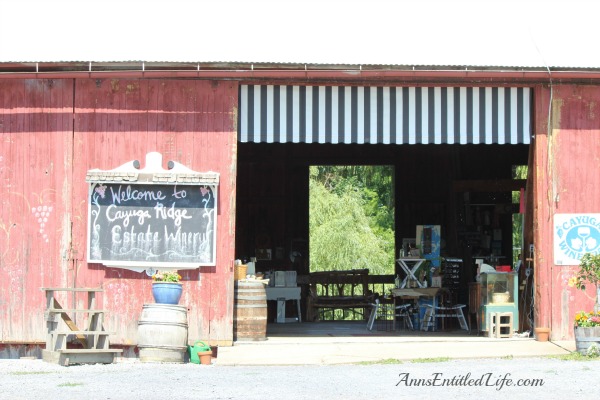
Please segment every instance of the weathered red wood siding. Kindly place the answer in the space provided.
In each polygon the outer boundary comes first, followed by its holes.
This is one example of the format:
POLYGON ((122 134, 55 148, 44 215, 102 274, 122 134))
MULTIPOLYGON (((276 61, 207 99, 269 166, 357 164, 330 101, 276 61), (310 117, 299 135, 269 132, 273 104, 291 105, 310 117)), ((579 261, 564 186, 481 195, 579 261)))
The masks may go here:
POLYGON ((43 311, 45 299, 40 287, 67 284, 70 267, 68 260, 68 246, 70 239, 70 199, 72 142, 73 80, 4 80, 0 79, 0 283, 0 341, 7 343, 41 341, 45 340, 43 311))
MULTIPOLYGON (((86 263, 87 197, 86 171, 92 168, 111 169, 133 159, 144 162, 146 152, 157 151, 163 154, 165 163, 172 159, 198 171, 215 171, 220 173, 217 252, 217 267, 183 273, 185 294, 181 302, 189 307, 190 340, 203 339, 216 343, 231 343, 233 300, 232 265, 235 229, 237 83, 229 81, 205 81, 177 79, 0 79, 0 273, 0 342, 43 342, 45 335, 43 317, 44 298, 40 286, 102 286, 105 290, 100 306, 110 311, 106 326, 117 334, 112 343, 135 344, 141 304, 151 301, 149 278, 144 274, 86 263)), ((553 216, 558 213, 600 213, 600 186, 596 184, 600 167, 600 87, 592 85, 567 85, 535 86, 534 168, 535 314, 536 326, 551 326, 553 340, 572 338, 572 317, 579 309, 591 309, 595 295, 591 289, 584 293, 568 287, 567 280, 578 266, 556 266, 553 259, 553 216)))
POLYGON ((553 240, 553 215, 567 213, 600 213, 600 186, 598 182, 600 168, 600 87, 583 85, 554 85, 551 94, 548 87, 538 87, 535 92, 536 103, 535 136, 535 227, 535 282, 536 326, 547 326, 552 328, 552 340, 573 339, 573 317, 578 310, 592 310, 596 292, 590 288, 584 293, 567 285, 568 278, 577 270, 578 266, 554 265, 553 240), (549 103, 551 98, 552 104, 549 123, 549 103))
MULTIPOLYGON (((217 233, 217 265, 183 273, 184 294, 180 304, 188 306, 189 341, 201 339, 220 344, 230 344, 232 340, 233 287, 232 274, 234 247, 237 82, 158 79, 110 80, 78 79, 61 81, 0 81, 0 131, 2 135, 0 158, 0 179, 9 196, 3 195, 0 224, 0 248, 2 252, 1 270, 9 272, 10 279, 0 279, 2 341, 32 342, 44 340, 43 297, 40 286, 104 287, 99 306, 110 311, 105 324, 108 330, 117 332, 110 342, 124 345, 137 343, 137 323, 144 303, 152 302, 150 278, 145 274, 86 262, 87 215, 88 186, 85 181, 85 173, 92 168, 111 169, 137 158, 144 167, 146 153, 154 151, 162 153, 164 164, 172 159, 197 171, 214 171, 220 173, 217 233), (53 207, 43 233, 31 209, 37 205, 53 207), (44 242, 45 234, 49 234, 49 243, 44 242)), ((83 303, 85 298, 76 298, 75 303, 83 303)))

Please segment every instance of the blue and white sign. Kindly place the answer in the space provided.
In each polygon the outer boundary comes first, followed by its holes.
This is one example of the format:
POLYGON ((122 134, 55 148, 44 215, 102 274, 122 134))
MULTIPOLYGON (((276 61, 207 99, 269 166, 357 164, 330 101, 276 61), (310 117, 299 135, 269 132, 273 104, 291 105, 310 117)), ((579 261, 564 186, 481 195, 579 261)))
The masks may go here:
POLYGON ((600 253, 600 214, 556 214, 554 217, 554 261, 556 265, 579 265, 581 257, 586 253, 591 253, 596 254, 600 253))

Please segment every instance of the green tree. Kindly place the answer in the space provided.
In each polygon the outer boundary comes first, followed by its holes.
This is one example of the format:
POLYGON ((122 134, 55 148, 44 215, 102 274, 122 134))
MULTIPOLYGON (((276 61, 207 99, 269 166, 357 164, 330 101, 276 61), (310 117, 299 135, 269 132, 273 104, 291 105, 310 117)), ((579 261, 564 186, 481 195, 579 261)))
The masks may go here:
MULTIPOLYGON (((516 263, 523 244, 523 214, 514 214, 513 217, 512 244, 513 242, 513 265, 516 263)), ((528 169, 527 165, 519 165, 513 167, 513 179, 526 179, 528 169)), ((520 201, 520 191, 512 191, 512 203, 517 205, 520 201)))
POLYGON ((391 274, 394 268, 394 251, 393 210, 392 184, 391 167, 353 166, 321 166, 310 168, 310 258, 312 271, 331 270, 341 270, 355 268, 369 268, 371 274, 391 274))

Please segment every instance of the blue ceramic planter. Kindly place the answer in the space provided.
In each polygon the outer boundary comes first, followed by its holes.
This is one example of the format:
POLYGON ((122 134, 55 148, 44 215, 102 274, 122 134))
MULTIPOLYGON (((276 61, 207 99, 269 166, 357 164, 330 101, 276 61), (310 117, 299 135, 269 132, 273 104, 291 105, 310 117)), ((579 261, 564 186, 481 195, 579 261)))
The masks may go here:
POLYGON ((169 304, 176 305, 178 304, 182 294, 182 286, 180 283, 156 282, 152 284, 152 292, 155 302, 159 304, 169 304))

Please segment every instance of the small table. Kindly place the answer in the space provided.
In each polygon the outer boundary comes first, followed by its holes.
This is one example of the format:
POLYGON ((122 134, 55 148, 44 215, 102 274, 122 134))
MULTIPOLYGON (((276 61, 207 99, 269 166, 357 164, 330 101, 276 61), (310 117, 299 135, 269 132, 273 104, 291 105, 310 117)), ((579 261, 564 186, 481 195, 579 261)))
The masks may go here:
POLYGON ((266 286, 266 292, 267 300, 277 300, 277 314, 276 321, 277 323, 296 322, 296 318, 286 318, 285 313, 285 302, 288 300, 296 300, 297 308, 297 316, 298 314, 297 322, 301 322, 301 310, 300 306, 301 292, 301 287, 272 287, 266 286))
POLYGON ((405 288, 407 283, 408 279, 414 279, 417 283, 420 288, 424 288, 424 285, 419 281, 415 275, 418 269, 421 265, 426 259, 419 258, 405 257, 401 257, 396 260, 402 269, 406 274, 401 284, 400 288, 405 288), (413 266, 409 266, 410 263, 413 266))
MULTIPOLYGON (((411 300, 415 301, 423 297, 431 298, 432 300, 437 297, 441 288, 396 288, 391 290, 392 295, 394 299, 394 310, 396 307, 398 298, 406 300, 411 300)), ((394 319, 393 329, 395 330, 395 317, 394 319)), ((420 316, 420 309, 419 311, 419 318, 420 316)))

